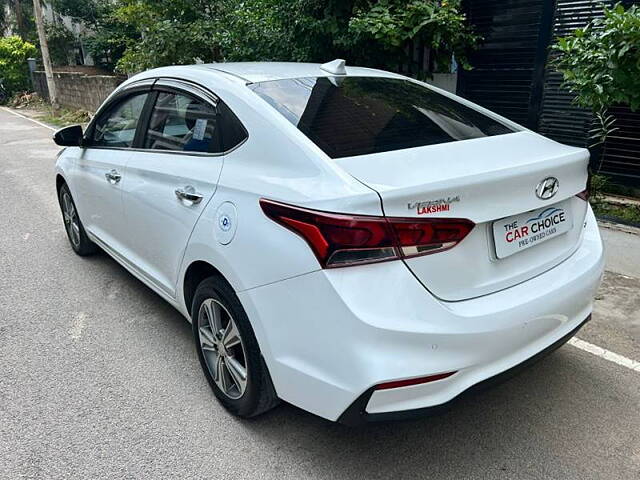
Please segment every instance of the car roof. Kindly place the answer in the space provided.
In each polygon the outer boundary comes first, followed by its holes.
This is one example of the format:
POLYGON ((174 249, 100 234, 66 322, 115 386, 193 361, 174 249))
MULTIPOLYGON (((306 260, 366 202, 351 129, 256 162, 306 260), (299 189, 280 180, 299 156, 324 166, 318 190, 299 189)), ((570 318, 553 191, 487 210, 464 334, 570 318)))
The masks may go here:
MULTIPOLYGON (((274 62, 229 62, 227 63, 217 63, 198 65, 198 67, 214 70, 232 75, 247 83, 251 83, 274 80, 309 77, 320 77, 333 76, 333 74, 320 68, 322 64, 316 63, 274 62)), ((346 76, 367 76, 390 77, 398 78, 402 76, 396 74, 370 68, 346 66, 346 76)))
MULTIPOLYGON (((313 63, 275 62, 224 62, 220 63, 166 66, 144 71, 133 76, 120 85, 116 92, 140 81, 164 77, 199 82, 206 86, 210 80, 223 78, 229 82, 228 87, 244 85, 253 83, 276 80, 293 79, 293 78, 363 76, 370 77, 407 78, 401 75, 371 68, 346 66, 346 74, 337 75, 321 68, 325 64, 313 63)), ((215 87, 220 89, 220 83, 215 87)))

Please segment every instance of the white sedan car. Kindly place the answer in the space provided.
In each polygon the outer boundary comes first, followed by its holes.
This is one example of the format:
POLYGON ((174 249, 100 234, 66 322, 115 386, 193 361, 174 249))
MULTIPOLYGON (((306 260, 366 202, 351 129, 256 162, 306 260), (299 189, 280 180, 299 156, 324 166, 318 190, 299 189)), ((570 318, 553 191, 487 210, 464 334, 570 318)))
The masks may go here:
POLYGON ((72 248, 81 256, 103 249, 191 321, 198 355, 206 377, 219 401, 234 414, 248 418, 270 409, 281 399, 322 417, 349 424, 414 416, 441 410, 463 394, 501 378, 563 344, 591 317, 592 301, 603 272, 603 249, 596 221, 586 198, 588 151, 556 143, 454 95, 401 75, 371 69, 348 67, 340 59, 326 64, 270 63, 228 63, 160 68, 136 75, 120 86, 104 103, 85 132, 77 126, 57 131, 54 141, 66 147, 57 160, 56 181, 66 229, 72 248))

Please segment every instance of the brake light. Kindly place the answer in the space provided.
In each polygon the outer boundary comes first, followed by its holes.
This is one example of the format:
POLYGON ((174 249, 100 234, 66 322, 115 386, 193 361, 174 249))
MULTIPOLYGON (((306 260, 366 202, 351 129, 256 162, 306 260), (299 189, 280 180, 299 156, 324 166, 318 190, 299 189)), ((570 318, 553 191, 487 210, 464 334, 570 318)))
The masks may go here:
POLYGON ((474 227, 474 223, 465 219, 421 219, 339 214, 301 208, 261 198, 260 204, 263 211, 271 219, 299 235, 306 240, 323 268, 329 268, 406 258, 440 252, 452 248, 465 238, 474 227))

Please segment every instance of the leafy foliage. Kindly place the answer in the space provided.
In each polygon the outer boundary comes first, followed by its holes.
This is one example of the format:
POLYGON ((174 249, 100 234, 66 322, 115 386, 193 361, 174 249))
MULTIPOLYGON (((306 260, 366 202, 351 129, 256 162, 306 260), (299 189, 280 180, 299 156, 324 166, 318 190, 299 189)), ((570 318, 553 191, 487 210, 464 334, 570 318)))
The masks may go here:
POLYGON ((73 53, 73 48, 76 42, 76 39, 72 32, 67 29, 64 25, 58 24, 46 23, 45 28, 46 34, 51 60, 54 66, 68 65, 72 59, 71 56, 73 53))
POLYGON ((71 17, 75 22, 81 22, 93 26, 99 21, 101 16, 107 12, 111 6, 109 1, 87 0, 49 0, 49 3, 55 12, 63 16, 71 17))
POLYGON ((466 23, 466 19, 461 10, 459 0, 440 1, 432 0, 381 0, 357 9, 349 24, 350 31, 360 38, 377 42, 391 55, 397 57, 401 55, 408 42, 413 42, 430 47, 435 55, 435 70, 448 71, 453 53, 464 67, 470 68, 466 54, 478 40, 466 23))
POLYGON ((577 29, 570 37, 560 38, 553 48, 559 55, 555 61, 558 70, 563 73, 566 86, 576 94, 576 103, 602 113, 610 106, 617 104, 627 104, 634 110, 640 108, 640 90, 637 85, 640 74, 640 10, 636 5, 626 10, 620 3, 611 8, 604 8, 604 17, 592 20, 588 26, 583 29, 577 29))
MULTIPOLYGON (((476 40, 460 11, 459 0, 411 0, 407 6, 403 0, 114 0, 102 3, 90 0, 89 5, 111 5, 110 11, 100 11, 100 7, 87 7, 83 17, 95 18, 96 34, 88 43, 98 59, 107 56, 98 51, 111 53, 111 63, 117 60, 117 70, 129 73, 163 65, 218 61, 280 60, 285 61, 326 61, 340 56, 349 62, 372 66, 396 68, 400 62, 406 60, 411 41, 433 48, 436 68, 447 69, 453 53, 466 65, 466 51, 476 40)), ((54 0, 64 14, 72 6, 81 0, 54 0)))
POLYGON ((26 58, 33 57, 36 53, 36 49, 33 44, 24 41, 18 36, 4 37, 0 39, 0 70, 4 86, 9 95, 22 90, 26 90, 29 86, 29 73, 26 58))
POLYGON ((216 25, 218 33, 216 38, 218 49, 215 60, 239 61, 248 60, 308 60, 306 41, 296 34, 300 26, 295 22, 304 20, 304 2, 297 0, 286 3, 280 0, 251 0, 243 2, 226 0, 222 2, 219 21, 216 25))
POLYGON ((9 19, 7 13, 6 6, 7 8, 7 0, 0 0, 0 31, 4 32, 9 26, 9 19))
POLYGON ((603 144, 609 135, 618 130, 618 128, 614 127, 615 121, 615 117, 605 112, 607 111, 595 111, 594 127, 589 130, 589 139, 593 141, 590 147, 594 147, 603 144))
MULTIPOLYGON (((453 54, 460 63, 467 66, 466 53, 478 39, 471 31, 461 10, 458 0, 49 0, 54 11, 86 25, 92 31, 82 39, 90 54, 101 67, 126 73, 132 73, 154 67, 176 64, 191 64, 198 61, 302 61, 323 62, 340 57, 352 64, 395 69, 410 59, 413 46, 431 48, 431 66, 434 71, 448 69, 453 54)), ((50 30, 50 42, 56 45, 71 41, 63 32, 50 30)), ((54 62, 62 63, 64 59, 56 52, 54 62)), ((16 0, 25 5, 33 0, 16 0)), ((15 0, 0 0, 1 5, 15 0)))
POLYGON ((35 45, 37 42, 37 35, 35 26, 35 22, 33 18, 33 0, 0 0, 0 32, 4 31, 8 29, 16 33, 24 39, 35 45), (19 7, 21 14, 19 23, 17 12, 19 7))
POLYGON ((215 60, 219 42, 219 30, 217 24, 220 2, 201 0, 120 0, 114 15, 121 23, 130 25, 135 31, 140 32, 140 37, 127 43, 127 47, 122 58, 118 61, 118 69, 128 72, 142 70, 159 66, 174 64, 192 64, 199 58, 206 61, 215 60))

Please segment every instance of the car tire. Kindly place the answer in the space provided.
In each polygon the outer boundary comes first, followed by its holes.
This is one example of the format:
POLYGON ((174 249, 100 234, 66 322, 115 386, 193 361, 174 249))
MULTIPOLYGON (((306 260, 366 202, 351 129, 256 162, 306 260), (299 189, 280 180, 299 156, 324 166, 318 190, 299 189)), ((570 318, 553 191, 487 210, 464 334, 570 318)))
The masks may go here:
POLYGON ((271 378, 248 318, 232 287, 220 277, 209 277, 201 282, 197 288, 193 300, 191 313, 194 338, 199 359, 206 378, 219 402, 234 415, 245 418, 254 417, 271 409, 279 403, 271 378))
POLYGON ((80 256, 87 256, 92 254, 99 250, 98 246, 89 239, 84 228, 79 216, 75 203, 67 185, 63 184, 60 188, 58 198, 68 239, 74 252, 80 256))

